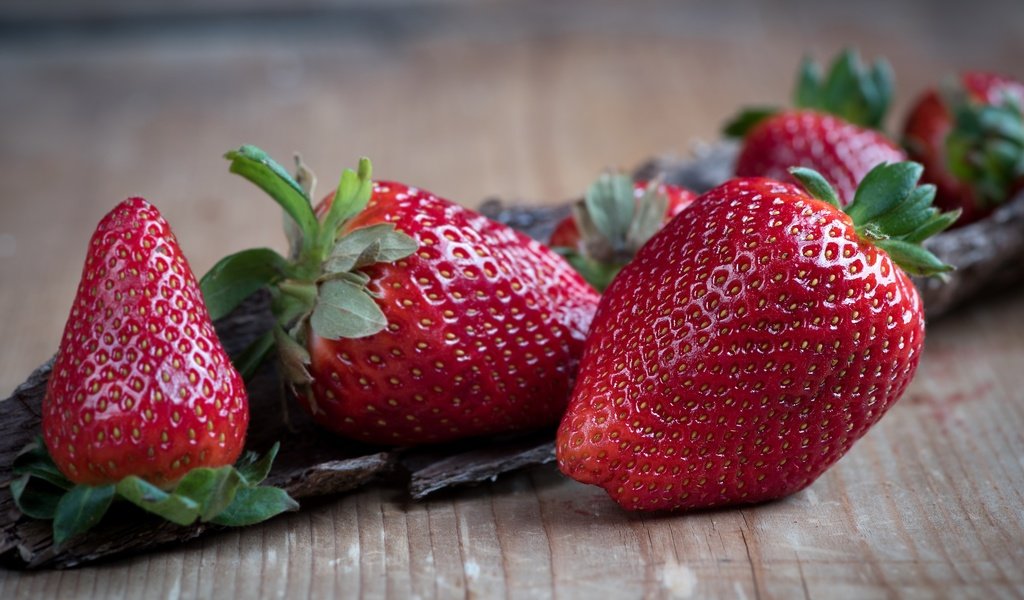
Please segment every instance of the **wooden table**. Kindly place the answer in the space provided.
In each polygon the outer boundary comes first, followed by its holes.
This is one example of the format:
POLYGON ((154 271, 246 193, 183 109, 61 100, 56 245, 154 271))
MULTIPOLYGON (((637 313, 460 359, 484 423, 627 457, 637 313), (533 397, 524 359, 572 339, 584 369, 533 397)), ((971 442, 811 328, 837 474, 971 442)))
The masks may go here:
MULTIPOLYGON (((632 166, 655 152, 687 152, 693 139, 715 140, 720 123, 743 103, 784 103, 797 59, 806 51, 825 59, 846 43, 857 43, 869 56, 888 55, 899 77, 898 115, 917 91, 954 69, 980 65, 1024 77, 1024 4, 1011 0, 982 2, 929 14, 931 3, 858 2, 859 9, 776 0, 748 8, 732 0, 699 7, 660 3, 392 1, 381 4, 341 1, 227 3, 217 10, 195 1, 173 7, 107 0, 86 6, 68 2, 14 3, 0 10, 0 367, 0 398, 54 351, 72 300, 91 228, 118 200, 142 194, 162 209, 199 274, 228 252, 257 245, 283 246, 277 210, 244 181, 228 174, 221 153, 244 142, 259 144, 281 159, 300 149, 327 186, 363 153, 374 158, 376 175, 414 183, 471 206, 490 194, 525 202, 557 202, 577 194, 605 165, 632 166)), ((413 504, 394 489, 376 486, 249 529, 222 533, 181 547, 67 572, 20 573, 0 570, 0 598, 79 597, 143 598, 444 597, 889 597, 1023 597, 1024 585, 1024 291, 1019 285, 931 324, 921 368, 907 395, 853 451, 811 488, 786 500, 752 508, 656 517, 623 513, 599 489, 570 482, 548 465, 413 504)))

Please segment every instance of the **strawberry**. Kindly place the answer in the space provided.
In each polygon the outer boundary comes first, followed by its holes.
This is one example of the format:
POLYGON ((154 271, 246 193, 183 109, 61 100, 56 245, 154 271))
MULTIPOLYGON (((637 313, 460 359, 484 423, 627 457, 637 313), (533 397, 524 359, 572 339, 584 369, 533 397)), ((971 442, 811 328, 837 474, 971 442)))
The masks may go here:
POLYGON ((658 229, 687 207, 697 197, 691 190, 658 182, 633 182, 624 174, 605 174, 588 189, 586 195, 573 205, 573 214, 558 222, 549 240, 549 246, 561 254, 599 291, 603 290, 619 270, 658 229))
MULTIPOLYGON (((31 445, 15 469, 22 477, 11 486, 16 499, 28 515, 54 519, 55 538, 60 542, 96 523, 117 495, 182 525, 199 518, 234 524, 253 496, 257 477, 230 467, 242 453, 249 416, 246 389, 217 338, 193 274, 168 225, 157 209, 141 198, 129 198, 104 217, 92 237, 77 294, 49 378, 43 403, 42 436, 46 446, 31 445), (50 506, 37 515, 40 496, 41 492, 50 506), (47 483, 47 490, 31 484, 33 475, 47 483)), ((261 520, 295 505, 280 489, 271 491, 277 509, 254 520, 261 520)))
POLYGON ((313 211, 307 191, 261 151, 249 146, 228 154, 234 170, 266 189, 294 219, 291 261, 266 250, 245 251, 224 259, 203 279, 204 292, 216 311, 227 310, 251 291, 267 285, 273 290, 278 324, 270 335, 276 340, 283 371, 303 407, 324 427, 357 440, 385 444, 419 444, 532 429, 557 423, 567 403, 583 342, 598 296, 561 257, 522 234, 424 190, 392 182, 371 183, 369 161, 362 159, 358 173, 346 170, 336 192, 313 211))
POLYGON ((914 187, 922 168, 913 162, 877 166, 864 179, 852 203, 841 211, 835 191, 813 170, 793 169, 807 189, 763 178, 734 179, 706 193, 650 240, 605 291, 593 322, 571 401, 557 434, 557 459, 562 472, 577 480, 601 486, 624 508, 639 510, 691 509, 772 500, 803 490, 846 452, 904 392, 918 364, 925 331, 920 298, 906 273, 931 274, 950 269, 919 245, 922 240, 948 226, 956 216, 930 207, 934 187, 914 187))
POLYGON ((968 224, 986 216, 1024 187, 1024 83, 1004 76, 978 71, 969 71, 962 74, 957 81, 942 92, 935 89, 928 90, 915 102, 904 124, 903 141, 911 158, 922 163, 925 168, 923 179, 937 186, 936 205, 950 210, 958 208, 963 210, 963 215, 957 226, 968 224))
POLYGON ((854 51, 846 51, 835 60, 826 77, 821 74, 817 65, 809 60, 804 60, 794 98, 794 110, 758 109, 745 111, 725 128, 726 135, 743 138, 735 169, 736 175, 742 177, 766 177, 781 180, 790 180, 788 169, 794 165, 810 168, 823 174, 835 187, 843 204, 851 201, 860 181, 877 163, 906 161, 906 156, 898 146, 879 131, 891 99, 892 75, 886 63, 879 61, 868 70, 854 51))

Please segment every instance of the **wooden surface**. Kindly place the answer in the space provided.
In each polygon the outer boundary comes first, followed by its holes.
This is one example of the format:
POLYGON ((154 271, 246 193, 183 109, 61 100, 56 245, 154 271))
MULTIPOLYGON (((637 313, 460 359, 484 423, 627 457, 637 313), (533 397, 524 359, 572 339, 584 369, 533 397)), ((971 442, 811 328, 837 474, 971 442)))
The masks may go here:
MULTIPOLYGON (((777 0, 745 8, 743 3, 487 2, 387 2, 387 9, 363 2, 260 3, 251 12, 235 1, 216 11, 192 2, 165 15, 154 1, 124 13, 125 2, 106 1, 95 11, 60 12, 61 1, 0 8, 0 315, 0 398, 53 353, 73 297, 88 236, 100 217, 126 195, 144 195, 163 210, 198 273, 224 254, 253 245, 283 245, 277 210, 246 183, 228 174, 220 153, 244 142, 257 143, 282 159, 299 149, 327 186, 362 153, 373 157, 377 175, 414 183, 471 206, 490 195, 556 203, 577 193, 605 165, 629 167, 658 152, 686 152, 693 138, 713 139, 721 122, 740 104, 782 102, 788 94, 793 65, 805 51, 823 58, 852 42, 870 56, 887 55, 898 71, 898 115, 917 90, 957 68, 984 66, 1022 77, 1024 4, 1009 0, 945 6, 932 2, 859 2, 856 7, 777 0)), ((548 465, 474 489, 409 503, 395 490, 378 486, 250 529, 227 532, 180 548, 67 572, 21 573, 0 570, 0 598, 389 597, 850 597, 1023 597, 1024 584, 1024 288, 1016 287, 931 324, 921 369, 905 398, 837 466, 807 491, 778 503, 746 509, 685 515, 641 516, 623 513, 598 489, 569 482, 548 465)))

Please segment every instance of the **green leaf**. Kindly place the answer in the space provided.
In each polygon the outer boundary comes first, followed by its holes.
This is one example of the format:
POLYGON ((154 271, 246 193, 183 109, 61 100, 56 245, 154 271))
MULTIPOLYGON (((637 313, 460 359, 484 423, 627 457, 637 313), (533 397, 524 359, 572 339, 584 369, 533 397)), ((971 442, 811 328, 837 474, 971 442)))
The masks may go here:
POLYGON ((822 85, 822 73, 820 67, 814 60, 809 57, 805 57, 802 61, 799 71, 796 88, 794 94, 795 106, 800 107, 813 107, 817 101, 819 91, 822 85))
POLYGON ((952 266, 944 263, 932 253, 919 245, 896 239, 887 239, 875 242, 878 247, 886 251, 890 258, 900 266, 903 270, 912 275, 924 276, 947 272, 953 270, 952 266))
POLYGON ((97 486, 77 485, 65 494, 58 502, 54 516, 53 527, 53 536, 55 544, 60 545, 67 540, 88 530, 100 521, 112 502, 116 487, 112 485, 97 486))
POLYGON ((624 245, 627 232, 636 210, 633 183, 629 177, 620 173, 603 173, 587 190, 585 196, 585 205, 588 213, 598 231, 610 242, 615 250, 621 249, 624 245))
POLYGON ((200 512, 200 506, 196 501, 184 496, 168 493, 163 490, 136 476, 128 476, 120 481, 116 486, 117 494, 146 511, 152 513, 176 524, 184 526, 194 523, 200 512))
POLYGON ((247 452, 235 465, 241 476, 245 479, 246 485, 250 487, 255 486, 265 480, 268 475, 280 448, 280 442, 275 442, 268 452, 261 457, 255 452, 247 452))
POLYGON ((622 268, 623 266, 596 261, 580 255, 574 251, 569 250, 563 253, 565 259, 593 288, 599 292, 603 292, 622 268))
POLYGON ((947 229, 955 223, 962 213, 961 208, 954 211, 936 214, 931 217, 923 224, 915 230, 910 232, 902 237, 903 240, 910 243, 920 243, 934 235, 947 229))
POLYGON ((61 497, 65 494, 65 490, 46 481, 28 474, 25 474, 10 482, 10 492, 16 505, 22 513, 32 518, 49 520, 54 519, 61 497))
POLYGON ((320 284, 318 297, 310 319, 310 323, 315 333, 321 337, 329 339, 358 338, 372 335, 384 329, 387 325, 387 319, 376 302, 364 289, 345 279, 332 279, 320 284))
POLYGON ((316 236, 319 227, 308 196, 303 189, 284 168, 272 159, 263 151, 255 146, 245 145, 239 149, 227 152, 224 157, 231 161, 230 171, 247 179, 268 193, 296 223, 301 231, 304 248, 310 248, 316 241, 316 236))
POLYGON ((819 173, 815 170, 803 167, 791 167, 789 171, 791 175, 798 180, 808 193, 813 197, 828 203, 837 208, 841 207, 840 201, 836 192, 830 183, 819 173))
POLYGON ((920 164, 912 162, 902 162, 891 164, 882 163, 876 166, 864 177, 857 190, 851 203, 844 210, 856 224, 863 224, 875 219, 891 210, 899 203, 904 201, 910 194, 924 170, 920 164))
POLYGON ((636 205, 636 213, 627 230, 625 248, 628 255, 633 255, 652 237, 661 229, 668 207, 669 201, 666 194, 659 192, 659 181, 650 181, 636 205))
POLYGON ((319 243, 321 248, 331 248, 334 244, 338 230, 345 222, 357 215, 365 208, 372 196, 373 185, 372 180, 372 165, 368 158, 362 157, 359 162, 358 173, 347 168, 342 174, 328 213, 324 218, 319 243))
POLYGON ((907 272, 914 275, 937 275, 952 269, 923 247, 921 242, 949 226, 957 217, 959 213, 941 213, 932 205, 936 189, 931 185, 915 186, 923 171, 922 166, 912 161, 892 164, 880 164, 867 174, 858 188, 853 201, 845 210, 850 217, 860 238, 887 252, 894 262, 907 272))
POLYGON ((273 250, 266 248, 257 248, 239 252, 223 258, 202 277, 199 285, 212 320, 216 320, 226 316, 243 301, 259 289, 273 284, 286 277, 290 269, 290 262, 273 250))
POLYGON ((837 56, 824 76, 814 62, 806 59, 801 66, 794 94, 794 106, 830 113, 855 124, 876 129, 880 129, 892 99, 893 77, 891 68, 885 60, 878 60, 869 68, 862 62, 858 53, 852 49, 846 49, 837 56))
POLYGON ((734 138, 743 138, 758 124, 764 120, 778 113, 780 109, 773 107, 757 107, 744 110, 738 115, 728 122, 723 130, 724 135, 734 138))
POLYGON ((324 271, 331 273, 346 272, 376 263, 397 261, 410 255, 418 249, 418 243, 414 238, 397 230, 393 223, 383 223, 353 230, 338 240, 324 265, 324 271))
POLYGON ((245 526, 261 522, 284 512, 296 510, 300 507, 284 490, 272 487, 260 487, 248 488, 244 487, 239 489, 232 504, 223 512, 211 521, 216 524, 228 526, 245 526))
POLYGON ((239 487, 243 485, 244 479, 241 474, 229 465, 218 468, 195 468, 188 472, 180 481, 175 488, 173 495, 186 497, 195 502, 197 506, 198 516, 201 521, 208 521, 222 512, 232 503, 239 487))
POLYGON ((70 489, 76 485, 67 479, 60 471, 49 454, 42 437, 37 435, 19 452, 12 464, 12 472, 16 475, 30 475, 48 482, 53 485, 65 490, 70 489))

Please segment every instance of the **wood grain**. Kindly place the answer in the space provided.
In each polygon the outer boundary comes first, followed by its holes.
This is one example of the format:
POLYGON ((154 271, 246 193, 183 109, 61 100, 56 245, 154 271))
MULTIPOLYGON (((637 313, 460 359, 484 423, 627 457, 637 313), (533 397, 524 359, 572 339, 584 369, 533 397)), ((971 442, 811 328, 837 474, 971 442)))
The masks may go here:
MULTIPOLYGON (((656 152, 687 154, 691 138, 715 139, 718 126, 741 103, 781 103, 789 91, 792 66, 806 50, 821 58, 852 41, 870 56, 888 55, 899 76, 897 116, 916 92, 953 69, 980 65, 1022 77, 1024 4, 1010 0, 979 1, 967 6, 926 2, 815 3, 781 0, 760 3, 568 2, 421 3, 414 11, 349 10, 324 1, 314 13, 268 11, 262 16, 201 20, 200 13, 78 25, 46 21, 63 9, 28 9, 0 24, 0 311, 0 396, 5 396, 54 350, 73 297, 90 229, 112 205, 128 194, 143 194, 161 207, 199 273, 228 252, 261 244, 282 245, 277 211, 244 182, 228 175, 219 154, 244 142, 259 143, 280 158, 299 148, 321 175, 323 189, 362 153, 373 157, 378 175, 403 179, 473 206, 488 195, 561 201, 574 196, 605 165, 630 167, 656 152)), ((567 481, 550 464, 470 490, 409 502, 399 488, 374 487, 258 527, 231 531, 160 552, 77 570, 27 574, 0 570, 1 598, 411 597, 724 598, 1024 597, 1024 399, 1024 290, 1017 288, 960 309, 931 327, 920 371, 906 398, 829 473, 805 492, 778 503, 740 510, 652 517, 623 514, 599 490, 567 481)))

